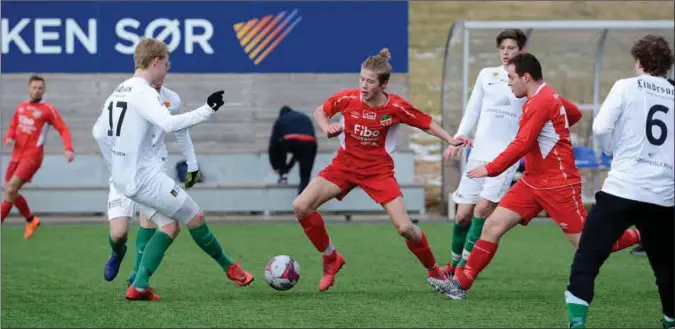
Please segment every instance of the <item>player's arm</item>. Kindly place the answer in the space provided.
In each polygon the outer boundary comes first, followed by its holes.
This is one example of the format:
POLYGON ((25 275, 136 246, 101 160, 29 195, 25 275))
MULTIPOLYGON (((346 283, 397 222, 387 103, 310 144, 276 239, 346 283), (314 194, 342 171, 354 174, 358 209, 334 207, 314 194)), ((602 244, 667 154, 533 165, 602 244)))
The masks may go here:
POLYGON ((580 109, 573 103, 562 97, 558 98, 560 99, 565 110, 569 126, 570 127, 574 126, 577 123, 582 119, 583 115, 580 109))
POLYGON ((622 81, 617 81, 610 91, 607 97, 601 106, 593 122, 593 132, 596 142, 605 153, 612 154, 613 144, 613 134, 616 122, 622 112, 623 98, 624 91, 623 93, 622 81))
POLYGON ((206 104, 194 110, 180 114, 172 115, 167 111, 165 106, 161 102, 157 94, 158 93, 142 92, 138 95, 140 102, 136 108, 141 116, 152 123, 162 128, 165 132, 170 133, 191 127, 207 120, 219 107, 223 105, 222 97, 223 91, 212 94, 206 104), (215 110, 209 104, 214 104, 215 110), (219 97, 214 95, 219 93, 219 97))
POLYGON ((335 114, 340 113, 344 110, 349 101, 350 97, 347 93, 343 91, 332 96, 327 99, 324 104, 317 107, 314 113, 314 118, 317 125, 328 137, 333 137, 339 135, 342 131, 342 126, 338 123, 331 124, 329 121, 335 114))
POLYGON ((65 151, 70 152, 74 152, 72 144, 72 139, 71 134, 69 128, 58 112, 52 105, 46 104, 46 105, 49 110, 49 115, 47 119, 49 123, 56 129, 60 136, 64 145, 65 151))
POLYGON ((9 125, 6 135, 4 139, 5 144, 8 144, 15 140, 16 136, 16 131, 18 123, 18 111, 15 110, 15 111, 9 125))
POLYGON ((399 120, 404 123, 417 128, 448 143, 449 144, 455 146, 459 146, 464 143, 460 140, 452 137, 437 123, 433 121, 432 117, 409 104, 404 103, 396 106, 400 109, 397 113, 399 120))
POLYGON ((473 88, 463 116, 455 136, 468 136, 475 128, 479 119, 484 95, 482 80, 483 72, 482 70, 476 80, 473 88))
POLYGON ((553 111, 552 107, 558 107, 551 103, 540 105, 536 104, 530 104, 528 112, 524 115, 516 137, 503 152, 498 155, 494 160, 486 165, 487 176, 492 177, 497 176, 516 163, 531 149, 536 145, 538 137, 544 125, 549 119, 549 113, 553 111))

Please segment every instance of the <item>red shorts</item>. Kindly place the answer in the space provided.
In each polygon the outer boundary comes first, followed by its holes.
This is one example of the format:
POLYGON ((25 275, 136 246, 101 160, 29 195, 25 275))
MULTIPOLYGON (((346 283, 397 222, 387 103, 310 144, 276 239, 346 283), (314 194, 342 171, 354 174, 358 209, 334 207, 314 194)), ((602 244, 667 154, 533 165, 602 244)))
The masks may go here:
POLYGON ((377 203, 384 205, 402 195, 400 187, 393 174, 389 175, 371 175, 363 176, 344 171, 331 165, 330 165, 317 174, 320 176, 338 186, 343 192, 335 198, 342 200, 354 187, 360 187, 377 203))
POLYGON ((523 218, 522 225, 527 225, 541 210, 545 210, 549 215, 562 229, 566 233, 572 234, 581 232, 587 214, 582 201, 581 194, 581 185, 577 184, 553 189, 547 189, 541 190, 530 187, 520 179, 506 194, 498 205, 518 213, 523 218))
POLYGON ((8 182, 12 176, 16 175, 21 179, 26 182, 30 182, 35 174, 41 166, 42 162, 40 159, 23 158, 17 161, 10 161, 7 168, 5 177, 5 181, 8 182))

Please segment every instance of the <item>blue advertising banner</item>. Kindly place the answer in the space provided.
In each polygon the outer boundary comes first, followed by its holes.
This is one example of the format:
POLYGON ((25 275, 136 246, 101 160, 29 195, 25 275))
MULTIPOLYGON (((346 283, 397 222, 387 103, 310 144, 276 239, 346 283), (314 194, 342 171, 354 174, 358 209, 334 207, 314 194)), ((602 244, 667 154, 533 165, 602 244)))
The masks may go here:
POLYGON ((376 54, 383 47, 389 48, 392 54, 391 63, 395 72, 408 72, 408 4, 404 1, 371 1, 365 2, 345 1, 214 1, 5 1, 1 1, 1 68, 3 73, 24 73, 29 72, 52 73, 127 73, 133 70, 133 53, 136 43, 143 37, 152 37, 165 41, 171 52, 172 72, 191 73, 345 73, 358 72, 360 64, 367 56, 376 54))

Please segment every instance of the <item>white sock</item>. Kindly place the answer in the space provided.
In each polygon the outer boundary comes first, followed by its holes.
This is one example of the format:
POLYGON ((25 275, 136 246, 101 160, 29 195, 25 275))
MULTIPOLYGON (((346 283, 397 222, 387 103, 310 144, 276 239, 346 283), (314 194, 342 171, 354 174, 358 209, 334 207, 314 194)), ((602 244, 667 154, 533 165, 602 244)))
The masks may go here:
POLYGON ((585 301, 575 296, 571 293, 569 291, 565 291, 565 295, 566 303, 571 304, 578 304, 582 305, 589 306, 588 302, 585 301))
POLYGON ((329 243, 326 249, 324 250, 323 255, 327 256, 332 254, 335 250, 331 240, 329 243))
POLYGON ((675 321, 675 318, 671 318, 665 315, 664 314, 664 318, 666 321, 673 322, 675 321))

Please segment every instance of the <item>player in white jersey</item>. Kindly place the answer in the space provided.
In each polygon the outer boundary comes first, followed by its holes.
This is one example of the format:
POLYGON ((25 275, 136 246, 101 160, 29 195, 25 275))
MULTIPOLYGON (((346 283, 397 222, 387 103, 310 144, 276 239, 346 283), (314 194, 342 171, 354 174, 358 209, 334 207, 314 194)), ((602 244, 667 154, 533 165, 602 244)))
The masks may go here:
MULTIPOLYGON (((455 138, 459 138, 473 145, 458 187, 451 197, 458 206, 451 244, 452 260, 446 267, 446 272, 451 276, 456 270, 461 271, 475 242, 480 236, 483 224, 510 187, 519 164, 516 164, 497 177, 491 177, 474 179, 467 177, 465 173, 472 168, 487 164, 503 151, 515 137, 519 128, 519 122, 526 97, 516 98, 508 84, 508 74, 505 67, 509 59, 518 54, 524 52, 528 36, 520 29, 507 29, 497 35, 496 44, 502 65, 482 69, 477 78, 455 138), (468 137, 475 128, 473 141, 468 137)), ((463 147, 452 147, 454 155, 458 157, 463 147)))
POLYGON ((565 292, 570 328, 585 328, 588 307, 593 298, 595 280, 600 268, 608 257, 613 243, 630 225, 636 225, 641 235, 641 240, 654 273, 662 305, 664 328, 673 328, 675 324, 674 284, 675 238, 674 230, 675 204, 675 88, 665 77, 673 62, 673 53, 666 39, 660 36, 648 35, 636 42, 631 51, 638 76, 617 81, 610 91, 593 123, 593 131, 597 142, 604 152, 613 155, 611 168, 600 192, 596 193, 596 203, 588 215, 572 265, 569 284, 565 292))
POLYGON ((171 116, 153 86, 162 86, 170 65, 168 48, 163 42, 148 38, 140 41, 134 52, 135 75, 119 85, 104 103, 104 110, 108 110, 108 135, 112 137, 111 175, 114 188, 128 198, 142 206, 140 210, 145 213, 159 228, 147 244, 133 283, 125 293, 128 300, 159 300, 158 296, 153 293, 149 286, 149 277, 156 271, 166 251, 180 231, 179 221, 185 223, 195 243, 227 272, 227 276, 241 286, 250 284, 254 277, 231 260, 225 253, 205 221, 203 213, 193 199, 165 172, 161 154, 154 145, 158 128, 166 132, 173 132, 188 128, 206 120, 223 105, 223 91, 211 94, 204 105, 193 111, 171 116))
MULTIPOLYGON (((129 222, 135 218, 136 208, 134 203, 123 194, 118 192, 110 180, 108 203, 108 216, 110 227, 109 243, 111 247, 111 253, 104 267, 104 279, 111 282, 117 275, 122 261, 126 253, 126 245, 129 222)), ((188 170, 186 174, 185 186, 186 190, 191 187, 199 180, 200 174, 192 141, 188 129, 184 129, 175 132, 175 136, 183 155, 186 159, 188 170)), ((156 230, 156 226, 149 219, 145 212, 140 212, 139 220, 140 224, 135 243, 136 251, 134 266, 128 282, 132 283, 139 266, 145 246, 156 230)), ((107 109, 102 111, 94 126, 92 133, 98 144, 102 155, 110 169, 112 154, 112 137, 107 134, 109 122, 109 113, 107 109)), ((177 114, 182 106, 182 102, 178 94, 162 85, 154 88, 159 92, 160 99, 172 115, 177 114)), ((158 157, 165 162, 168 154, 165 144, 163 131, 159 127, 155 127, 153 147, 159 152, 158 157)), ((164 169, 167 169, 164 162, 164 169)))

